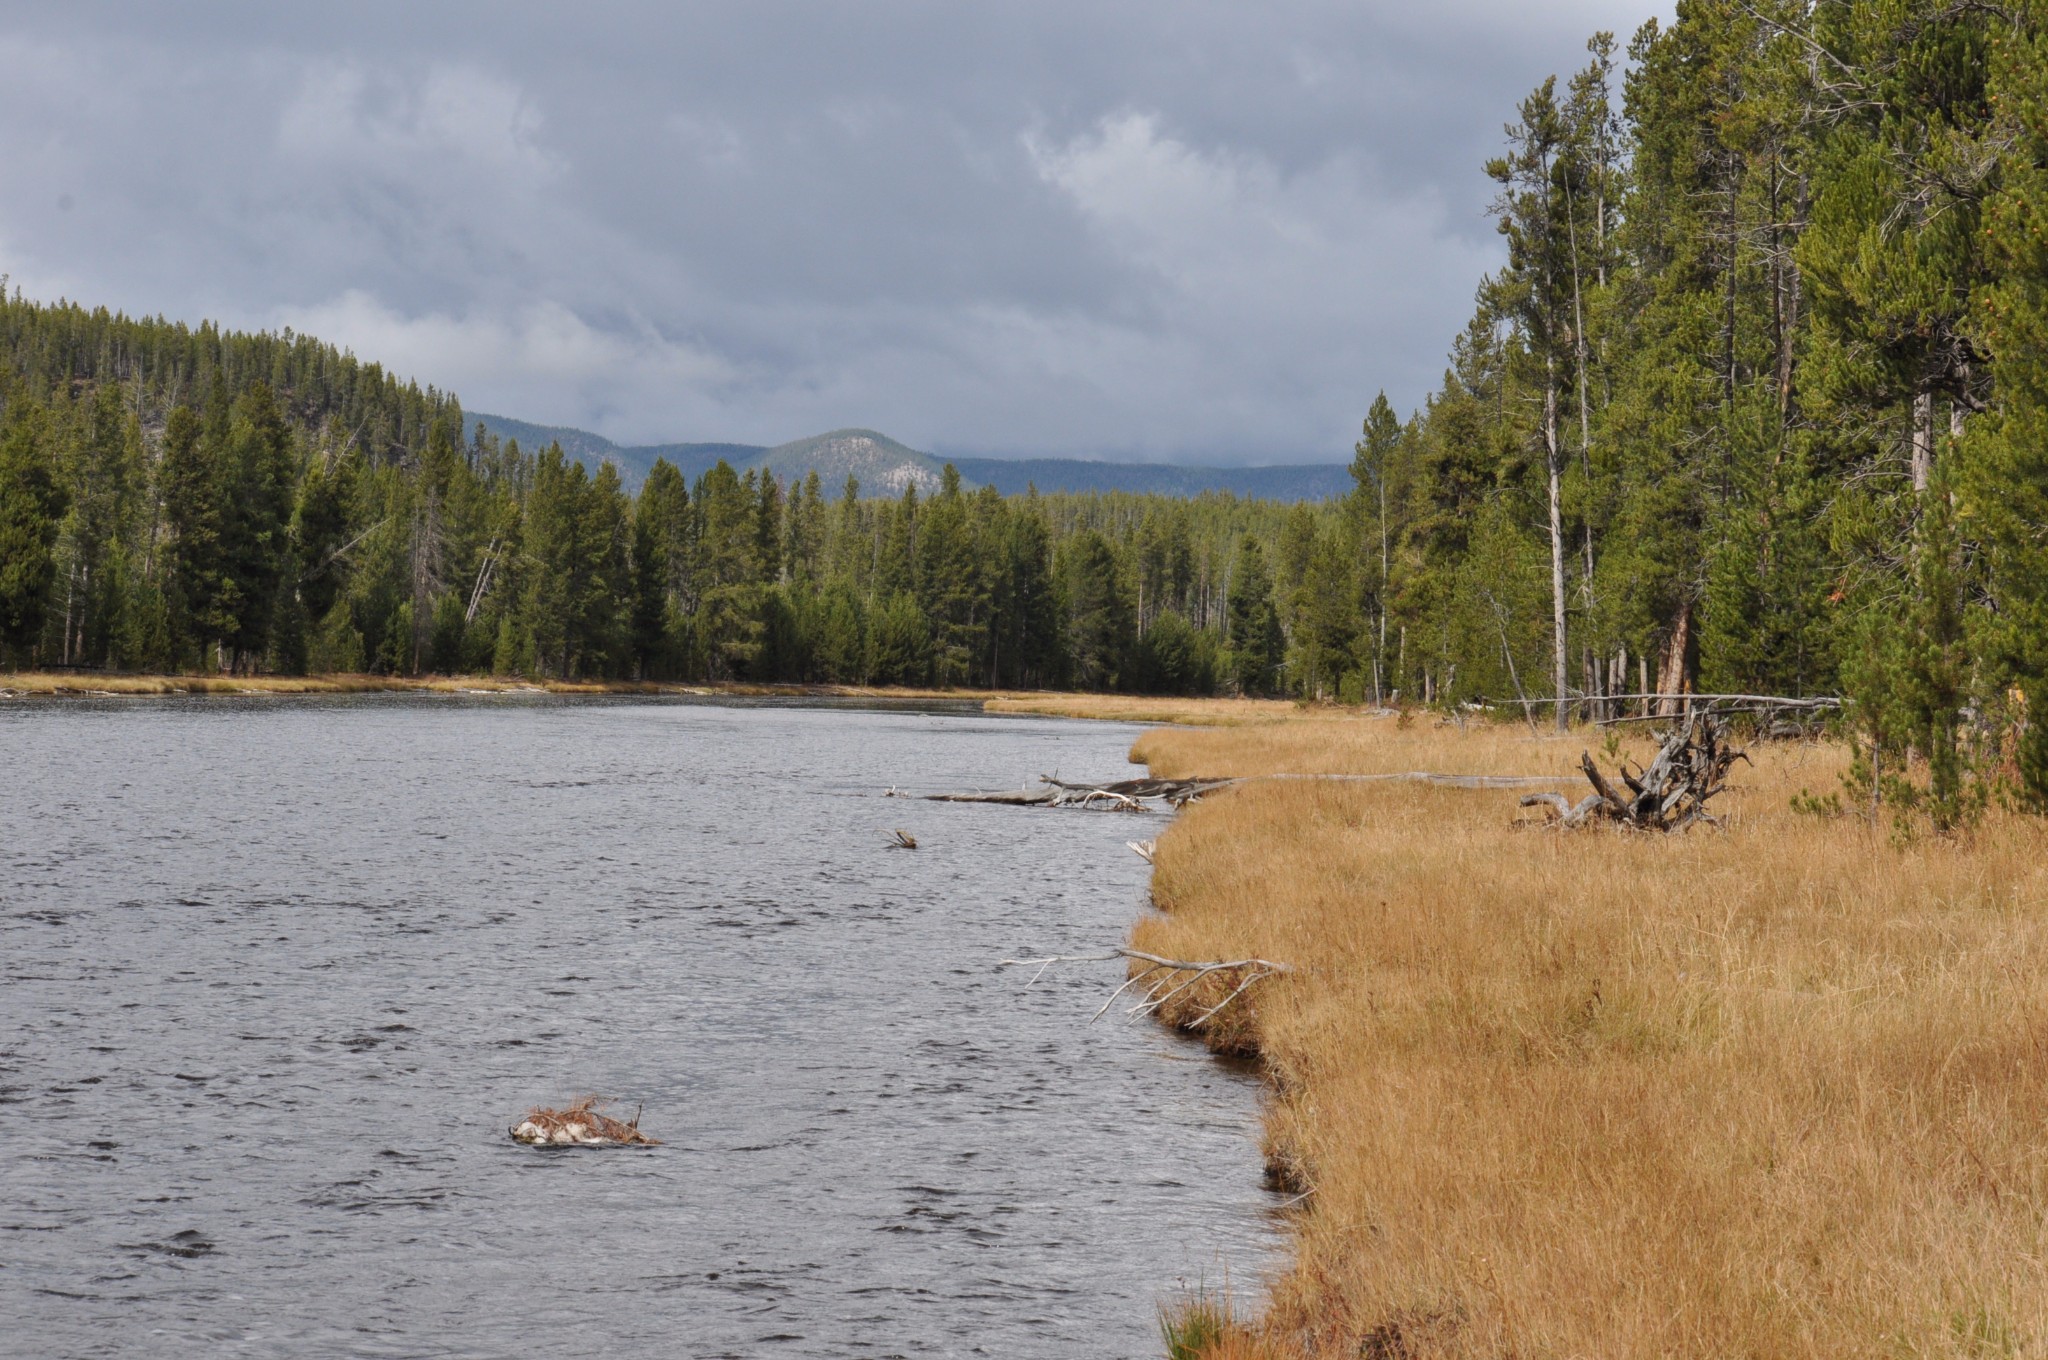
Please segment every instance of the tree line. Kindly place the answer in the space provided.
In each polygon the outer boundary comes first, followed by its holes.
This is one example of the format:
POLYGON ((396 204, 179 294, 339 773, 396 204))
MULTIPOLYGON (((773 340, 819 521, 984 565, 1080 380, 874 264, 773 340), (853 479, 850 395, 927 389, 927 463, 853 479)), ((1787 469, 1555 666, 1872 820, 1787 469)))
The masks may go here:
POLYGON ((0 662, 141 670, 520 674, 534 677, 1116 688, 1193 693, 1278 690, 1286 661, 1265 546, 1278 536, 1281 508, 1220 494, 1185 500, 1108 493, 1010 497, 966 488, 951 467, 930 494, 866 498, 854 480, 832 490, 719 464, 690 483, 665 460, 630 494, 609 464, 592 472, 554 446, 530 451, 466 424, 453 396, 408 384, 306 336, 236 334, 23 299, 18 292, 0 305, 0 662))

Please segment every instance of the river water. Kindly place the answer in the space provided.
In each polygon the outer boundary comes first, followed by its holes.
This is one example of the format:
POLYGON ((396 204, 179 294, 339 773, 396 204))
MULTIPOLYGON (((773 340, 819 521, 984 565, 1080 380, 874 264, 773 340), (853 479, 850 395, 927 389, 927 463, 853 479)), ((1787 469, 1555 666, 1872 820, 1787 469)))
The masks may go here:
POLYGON ((884 799, 883 790, 1013 786, 1039 773, 1124 778, 1132 727, 939 711, 695 702, 374 696, 368 698, 21 702, 0 705, 0 1341, 8 1355, 512 1356, 1157 1356, 1157 1309, 1193 1288, 1254 1290, 1276 1247, 1256 1154, 1257 1084, 1154 1026, 1087 1022, 1121 972, 1102 962, 1054 969, 1033 987, 1003 957, 1095 951, 1121 940, 1143 903, 1147 868, 1123 843, 1159 831, 1152 817, 884 799), (524 1108, 592 1091, 617 1098, 664 1147, 616 1151, 530 1150, 505 1135, 524 1108), (884 848, 899 825, 919 839, 915 853, 884 848))

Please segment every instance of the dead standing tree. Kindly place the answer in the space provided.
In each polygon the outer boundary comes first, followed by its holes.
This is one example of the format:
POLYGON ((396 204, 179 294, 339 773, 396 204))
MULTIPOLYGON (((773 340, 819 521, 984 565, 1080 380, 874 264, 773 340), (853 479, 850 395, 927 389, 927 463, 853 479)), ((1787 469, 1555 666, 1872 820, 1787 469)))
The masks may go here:
POLYGON ((1624 760, 1617 773, 1630 792, 1627 796, 1615 788, 1586 751, 1580 764, 1595 792, 1575 805, 1559 793, 1530 794, 1520 799, 1520 806, 1548 806, 1555 810, 1549 824, 1571 830, 1594 820, 1612 821, 1631 829, 1676 832, 1699 822, 1715 824, 1716 820, 1707 810, 1708 801, 1723 791, 1727 774, 1735 761, 1749 759, 1744 751, 1727 745, 1713 716, 1695 713, 1662 739, 1657 756, 1648 767, 1631 774, 1624 760))

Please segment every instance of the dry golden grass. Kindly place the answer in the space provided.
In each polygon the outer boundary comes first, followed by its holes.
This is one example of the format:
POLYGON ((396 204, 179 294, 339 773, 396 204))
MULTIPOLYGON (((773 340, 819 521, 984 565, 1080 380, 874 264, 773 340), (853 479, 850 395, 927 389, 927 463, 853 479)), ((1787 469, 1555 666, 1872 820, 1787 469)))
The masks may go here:
MULTIPOLYGON (((1304 971, 1258 984, 1255 1012, 1215 1038, 1257 1048, 1275 1080, 1266 1149, 1278 1173, 1311 1191, 1290 1213, 1298 1251, 1264 1318, 1206 1354, 1267 1357, 1978 1356, 2048 1354, 2048 835, 2038 821, 1996 813, 1965 840, 1893 845, 1889 827, 1793 814, 1791 794, 1834 789, 1845 755, 1832 746, 1759 746, 1718 804, 1728 827, 1669 838, 1613 831, 1515 831, 1516 793, 1407 784, 1251 782, 1194 804, 1159 841, 1154 894, 1166 913, 1140 925, 1136 947, 1181 958, 1267 956, 1304 971)), ((1588 738, 1532 740, 1525 730, 1315 719, 1259 728, 1151 731, 1134 751, 1163 775, 1407 768, 1537 774, 1570 765, 1588 738)))
POLYGON ((1268 724, 1318 714, 1328 715, 1333 710, 1309 708, 1287 700, 1213 699, 1039 692, 1030 694, 998 696, 988 699, 983 706, 990 712, 1025 713, 1103 720, 1225 726, 1268 724))

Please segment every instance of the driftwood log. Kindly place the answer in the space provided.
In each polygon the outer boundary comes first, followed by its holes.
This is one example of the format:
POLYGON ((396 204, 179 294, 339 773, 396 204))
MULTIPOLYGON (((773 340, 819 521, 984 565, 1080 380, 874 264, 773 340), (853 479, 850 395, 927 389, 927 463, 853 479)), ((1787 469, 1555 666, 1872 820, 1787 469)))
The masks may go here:
POLYGON ((1708 801, 1723 791, 1728 771, 1737 760, 1748 761, 1746 753, 1727 744, 1712 715, 1694 714, 1661 739, 1658 754, 1647 768, 1631 773, 1625 760, 1617 772, 1628 793, 1624 794, 1603 773, 1588 752, 1582 752, 1581 767, 1594 791, 1575 805, 1560 793, 1529 794, 1520 800, 1520 806, 1546 806, 1554 810, 1549 824, 1568 830, 1596 821, 1610 821, 1632 829, 1676 832, 1699 822, 1717 823, 1707 808, 1708 801))
MULTIPOLYGON (((1017 806, 1076 807, 1104 810, 1139 811, 1155 800, 1176 809, 1205 795, 1236 784, 1264 781, 1290 781, 1355 783, 1408 782, 1473 789, 1558 785, 1567 778, 1555 776, 1445 774, 1423 770, 1372 774, 1272 773, 1246 776, 1179 779, 1144 778, 1099 784, 1074 783, 1043 775, 1039 789, 951 792, 923 795, 929 801, 986 803, 1017 806)), ((903 796, 892 789, 885 796, 903 796)))
POLYGON ((1144 811, 1148 802, 1157 801, 1176 807, 1235 781, 1210 779, 1174 780, 1147 778, 1096 784, 1068 782, 1052 776, 1040 776, 1040 789, 956 792, 925 795, 928 801, 988 803, 1021 806, 1070 807, 1120 811, 1144 811))

